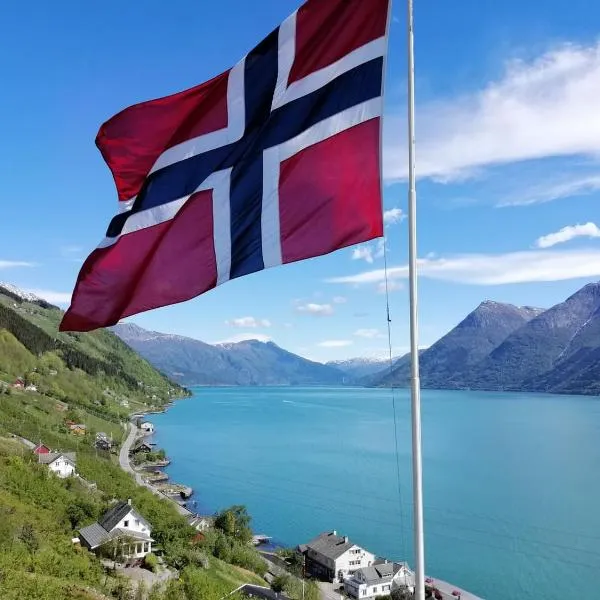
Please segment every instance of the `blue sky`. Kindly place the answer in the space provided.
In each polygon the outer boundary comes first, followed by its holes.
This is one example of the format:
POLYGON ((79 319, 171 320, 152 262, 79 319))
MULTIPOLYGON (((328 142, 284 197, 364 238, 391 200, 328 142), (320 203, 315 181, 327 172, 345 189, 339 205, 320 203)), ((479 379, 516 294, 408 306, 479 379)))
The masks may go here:
MULTIPOLYGON (((600 275, 600 110, 600 6, 588 0, 554 0, 486 2, 471 0, 453 3, 416 0, 417 144, 421 344, 430 345, 485 299, 548 307, 600 275)), ((1 4, 0 68, 3 92, 0 98, 0 155, 2 235, 0 239, 0 278, 65 305, 84 257, 99 242, 117 204, 111 177, 93 143, 99 124, 125 106, 192 86, 230 67, 299 5, 294 0, 221 0, 217 3, 171 0, 166 11, 164 2, 124 3, 113 0, 83 5, 70 0, 58 3, 34 2, 1 4)), ((324 257, 259 273, 230 283, 185 304, 149 312, 131 319, 143 327, 195 337, 210 342, 248 338, 271 339, 287 349, 320 361, 359 355, 380 356, 387 352, 385 297, 381 292, 383 261, 376 242, 324 257)), ((384 155, 385 205, 390 221, 386 229, 392 291, 390 295, 394 354, 404 353, 408 345, 407 243, 406 210, 406 149, 405 6, 400 0, 395 2, 387 76, 384 155)))

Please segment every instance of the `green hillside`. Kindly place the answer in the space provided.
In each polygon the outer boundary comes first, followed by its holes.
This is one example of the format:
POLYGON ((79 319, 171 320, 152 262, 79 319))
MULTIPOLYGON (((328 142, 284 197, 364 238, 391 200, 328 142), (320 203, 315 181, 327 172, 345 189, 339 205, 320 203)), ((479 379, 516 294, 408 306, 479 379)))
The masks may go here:
POLYGON ((136 484, 133 478, 119 467, 116 454, 132 413, 157 409, 189 392, 166 378, 108 331, 79 334, 58 333, 61 310, 35 298, 24 299, 14 290, 0 287, 0 599, 5 600, 100 600, 108 598, 162 600, 218 600, 244 583, 263 583, 264 563, 253 549, 219 531, 210 532, 203 541, 195 539, 197 532, 188 525, 173 503, 136 484), (137 588, 73 541, 80 527, 94 523, 114 501, 128 499, 151 524, 155 550, 171 570, 177 569, 179 577, 149 592, 137 588), (55 450, 76 452, 77 476, 62 480, 49 473, 47 466, 38 463, 27 442, 44 443, 55 450), (112 452, 95 449, 96 432, 108 433, 116 444, 112 452), (78 436, 68 427, 71 422, 85 424, 85 432, 78 436))
POLYGON ((186 390, 160 373, 107 329, 89 333, 67 333, 57 331, 63 311, 43 301, 26 301, 12 291, 0 286, 0 381, 10 384, 17 378, 22 378, 26 384, 34 384, 42 394, 76 407, 84 408, 92 413, 102 415, 117 421, 124 418, 133 411, 160 408, 172 399, 187 394, 186 390))

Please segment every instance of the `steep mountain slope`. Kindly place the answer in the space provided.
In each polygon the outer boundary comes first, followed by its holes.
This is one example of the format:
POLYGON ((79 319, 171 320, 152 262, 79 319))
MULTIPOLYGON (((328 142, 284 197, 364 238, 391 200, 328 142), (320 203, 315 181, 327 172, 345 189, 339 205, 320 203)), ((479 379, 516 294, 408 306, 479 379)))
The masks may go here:
MULTIPOLYGON (((420 354, 421 383, 425 387, 443 387, 448 388, 461 387, 470 370, 511 334, 533 318, 543 313, 542 309, 527 307, 520 307, 492 301, 484 301, 453 329, 429 348, 420 354)), ((410 377, 410 360, 403 360, 396 365, 391 375, 383 375, 379 383, 388 384, 392 382, 397 385, 408 385, 410 377)))
POLYGON ((17 288, 0 285, 0 380, 10 383, 18 377, 35 386, 43 393, 69 403, 103 413, 110 413, 114 419, 128 413, 127 405, 130 401, 133 407, 160 406, 173 397, 186 394, 182 388, 169 380, 109 331, 104 330, 88 333, 58 333, 58 326, 63 314, 61 310, 29 294, 22 293, 17 288))
MULTIPOLYGON (((571 378, 576 376, 576 365, 586 354, 593 361, 594 349, 600 347, 600 340, 597 327, 598 311, 600 307, 600 282, 587 285, 563 302, 554 306, 528 322, 510 335, 484 359, 477 366, 464 382, 471 387, 486 389, 524 389, 550 391, 561 387, 560 378, 569 372, 571 378), (554 368, 559 370, 552 375, 554 368)), ((590 367, 582 362, 580 367, 590 367)))
MULTIPOLYGON (((359 380, 380 373, 386 369, 389 369, 389 359, 373 359, 356 357, 351 359, 332 361, 325 363, 325 364, 341 371, 354 380, 359 380)), ((394 363, 398 358, 393 358, 394 363)))
POLYGON ((123 340, 163 372, 186 385, 300 385, 341 384, 345 375, 339 370, 332 367, 310 361, 282 349, 273 343, 264 343, 253 340, 215 346, 190 338, 147 331, 133 324, 119 324, 111 329, 123 340))

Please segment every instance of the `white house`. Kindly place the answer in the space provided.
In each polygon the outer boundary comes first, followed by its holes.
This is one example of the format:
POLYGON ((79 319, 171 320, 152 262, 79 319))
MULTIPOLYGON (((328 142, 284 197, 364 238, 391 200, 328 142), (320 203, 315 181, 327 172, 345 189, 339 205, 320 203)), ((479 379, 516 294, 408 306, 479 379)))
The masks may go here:
POLYGON ((76 474, 76 457, 75 453, 61 453, 51 452, 38 454, 38 461, 39 463, 48 465, 49 470, 61 478, 66 478, 76 474))
POLYGON ((214 526, 214 517, 210 516, 194 515, 188 521, 190 525, 200 532, 204 532, 208 530, 214 526))
POLYGON ((306 544, 299 546, 299 550, 305 557, 305 566, 307 571, 317 578, 325 579, 332 582, 336 580, 342 582, 348 575, 352 575, 358 569, 372 565, 376 556, 350 541, 347 536, 338 536, 336 531, 322 533, 306 544))
POLYGON ((345 591, 349 596, 358 600, 365 598, 368 599, 378 596, 389 595, 392 590, 402 587, 408 588, 412 593, 414 592, 415 580, 414 574, 405 563, 381 562, 380 561, 370 566, 359 569, 344 580, 344 587, 345 591))
POLYGON ((147 421, 140 423, 140 428, 143 433, 149 435, 154 433, 154 425, 151 423, 147 421))
POLYGON ((152 551, 151 525, 132 507, 130 499, 126 502, 119 502, 104 514, 100 521, 80 530, 80 539, 83 545, 95 552, 100 552, 102 548, 106 546, 108 542, 115 540, 121 540, 121 555, 126 558, 141 559, 152 551))

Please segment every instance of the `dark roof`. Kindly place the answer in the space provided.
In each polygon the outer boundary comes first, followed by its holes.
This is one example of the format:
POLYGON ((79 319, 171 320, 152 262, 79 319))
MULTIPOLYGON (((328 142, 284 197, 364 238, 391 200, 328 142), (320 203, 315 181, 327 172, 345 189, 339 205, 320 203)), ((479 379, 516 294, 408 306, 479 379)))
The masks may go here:
POLYGON ((142 443, 138 443, 132 448, 131 452, 133 453, 146 449, 149 451, 152 451, 152 446, 149 444, 145 442, 140 442, 142 443))
POLYGON ((119 502, 105 513, 100 520, 99 523, 106 531, 110 531, 132 510, 132 506, 127 502, 119 502))
POLYGON ((148 529, 152 529, 150 525, 128 502, 121 501, 116 504, 103 515, 99 522, 102 527, 109 532, 111 532, 121 520, 131 512, 135 515, 135 518, 140 520, 148 529))
POLYGON ((321 534, 306 544, 306 548, 314 550, 327 557, 334 560, 338 558, 348 550, 355 545, 346 537, 339 536, 332 532, 326 532, 321 534))
POLYGON ((404 566, 407 564, 403 563, 396 563, 389 562, 385 563, 379 563, 368 567, 364 567, 356 571, 357 575, 359 573, 363 575, 365 582, 369 585, 380 583, 384 584, 390 582, 395 574, 404 566))
POLYGON ((109 533, 98 523, 93 523, 93 524, 83 528, 79 531, 80 539, 83 539, 90 548, 94 549, 112 539, 115 539, 121 537, 126 537, 137 540, 148 541, 155 541, 149 535, 139 532, 118 528, 109 533))
POLYGON ((46 453, 38 454, 38 462, 44 464, 51 464, 57 459, 62 456, 74 466, 76 465, 76 454, 72 452, 62 453, 46 453))
POLYGON ((98 523, 93 523, 93 524, 83 528, 79 532, 80 538, 84 540, 91 549, 96 548, 109 539, 109 533, 98 523))

